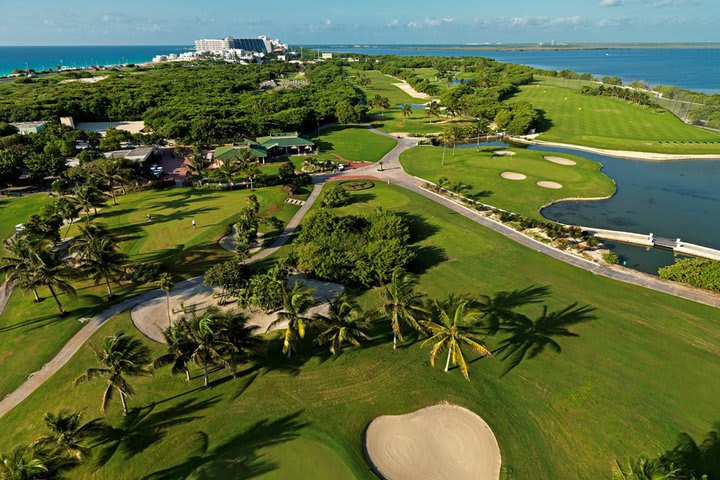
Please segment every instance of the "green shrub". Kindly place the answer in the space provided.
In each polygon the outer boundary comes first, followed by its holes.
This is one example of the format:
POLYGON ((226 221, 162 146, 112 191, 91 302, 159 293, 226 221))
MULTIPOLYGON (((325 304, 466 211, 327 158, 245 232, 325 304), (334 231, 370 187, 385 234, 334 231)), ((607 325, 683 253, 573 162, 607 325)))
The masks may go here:
POLYGON ((676 281, 697 287, 716 291, 720 291, 720 262, 711 260, 694 258, 692 259, 681 259, 676 261, 673 265, 659 269, 658 274, 661 278, 676 281))
POLYGON ((340 207, 346 205, 350 199, 350 195, 346 189, 341 185, 334 185, 327 191, 323 198, 321 205, 324 207, 333 208, 340 207))
POLYGON ((618 255, 613 252, 609 252, 602 255, 603 260, 607 263, 610 264, 614 265, 619 264, 619 259, 618 255))

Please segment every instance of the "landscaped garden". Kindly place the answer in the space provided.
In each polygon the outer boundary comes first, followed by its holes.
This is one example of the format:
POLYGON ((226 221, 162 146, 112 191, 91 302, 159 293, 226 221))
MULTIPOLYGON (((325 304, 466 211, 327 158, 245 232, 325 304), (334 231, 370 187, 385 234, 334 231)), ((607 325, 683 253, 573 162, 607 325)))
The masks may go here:
MULTIPOLYGON (((548 286, 551 294, 518 310, 529 319, 543 318, 543 303, 553 312, 573 304, 593 306, 595 319, 568 326, 577 337, 555 337, 559 350, 540 349, 537 356, 522 356, 513 370, 500 349, 500 338, 487 337, 488 348, 497 352, 496 358, 470 359, 470 382, 454 369, 447 373, 429 366, 430 350, 410 335, 394 351, 388 321, 378 321, 370 339, 334 358, 316 349, 309 334, 289 361, 285 358, 278 333, 273 333, 265 355, 240 370, 234 380, 224 368, 210 371, 211 387, 202 389, 202 371, 193 367, 191 383, 160 368, 152 378, 131 377, 135 394, 129 397, 130 415, 122 417, 118 403, 110 403, 106 419, 113 425, 112 435, 93 447, 89 463, 72 473, 73 478, 217 478, 224 477, 296 478, 299 472, 312 472, 314 478, 373 478, 363 456, 363 432, 376 416, 403 414, 445 400, 468 408, 486 420, 496 435, 502 455, 502 478, 607 478, 613 458, 646 454, 653 456, 675 446, 678 434, 685 431, 699 440, 717 419, 720 387, 714 380, 720 373, 715 346, 720 340, 720 314, 716 309, 603 278, 534 252, 427 199, 397 187, 376 183, 374 188, 352 191, 347 206, 324 209, 333 215, 370 215, 378 207, 401 213, 409 225, 416 256, 409 269, 418 275, 418 291, 442 300, 451 292, 478 299, 499 291, 548 286), (97 461, 105 465, 94 471, 97 461)), ((63 369, 20 405, 0 419, 0 451, 8 451, 17 443, 30 441, 42 432, 42 413, 63 408, 85 411, 85 421, 98 416, 104 382, 88 382, 73 388, 72 381, 96 363, 87 344, 63 369)), ((90 341, 99 346, 107 335, 124 331, 148 345, 154 358, 167 350, 136 333, 127 313, 105 324, 90 341)), ((359 301, 366 308, 379 305, 379 288, 360 292, 359 301)), ((543 344, 543 332, 526 340, 543 344)))
MULTIPOLYGON (((212 264, 230 255, 217 244, 218 240, 228 232, 230 225, 239 219, 239 212, 251 192, 245 190, 228 192, 184 188, 186 189, 152 190, 130 194, 119 198, 117 206, 103 206, 93 218, 93 222, 104 224, 118 240, 120 250, 127 255, 130 264, 146 263, 157 264, 160 270, 170 272, 179 278, 188 278, 201 274, 212 264), (192 229, 192 218, 196 219, 197 229, 192 229)), ((74 297, 59 293, 59 298, 69 315, 59 318, 57 308, 47 289, 43 287, 37 290, 43 302, 33 303, 32 293, 15 290, 0 318, 0 366, 5 370, 0 379, 0 396, 4 396, 18 386, 26 378, 54 356, 59 350, 83 325, 79 320, 88 318, 107 307, 105 286, 86 280, 73 280, 78 295, 74 297)), ((285 223, 299 207, 284 203, 285 194, 279 186, 255 191, 261 203, 263 215, 276 217, 285 223)), ((158 287, 153 283, 143 285, 130 282, 115 287, 115 301, 158 287)), ((23 205, 20 213, 40 205, 47 196, 34 196, 9 200, 10 205, 23 205)), ((81 220, 62 233, 74 236, 85 221, 81 220)), ((264 226, 268 241, 272 242, 272 233, 264 226)))
POLYGON ((585 95, 576 90, 549 85, 542 82, 521 87, 520 92, 509 101, 522 100, 529 102, 537 109, 542 110, 545 121, 538 126, 541 140, 607 149, 676 154, 709 154, 720 153, 720 134, 686 124, 665 109, 635 105, 619 99, 602 96, 585 95))
POLYGON ((542 220, 539 209, 550 202, 564 198, 596 198, 610 195, 616 190, 612 180, 602 173, 600 163, 574 156, 565 156, 565 165, 557 163, 557 159, 542 152, 523 149, 482 148, 447 148, 420 146, 404 152, 401 156, 402 167, 410 174, 427 180, 464 196, 492 206, 542 220), (547 185, 541 182, 554 182, 547 185))

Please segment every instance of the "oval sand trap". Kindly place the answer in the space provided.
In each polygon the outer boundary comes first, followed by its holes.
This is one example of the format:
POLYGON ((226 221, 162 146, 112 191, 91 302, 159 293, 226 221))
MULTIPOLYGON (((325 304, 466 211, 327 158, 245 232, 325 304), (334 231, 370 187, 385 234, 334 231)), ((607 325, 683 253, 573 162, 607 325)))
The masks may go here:
POLYGON ((525 175, 519 173, 513 172, 503 172, 499 175, 501 175, 501 177, 509 180, 523 180, 527 178, 525 175))
POLYGON ((499 478, 501 459, 499 448, 493 432, 481 417, 462 407, 446 404, 428 407, 405 415, 378 417, 371 422, 365 435, 366 450, 373 466, 386 480, 417 479, 495 480, 499 478))
POLYGON ((573 166, 571 165, 576 165, 576 162, 572 160, 566 158, 554 156, 545 156, 544 158, 549 161, 557 164, 564 165, 573 166))
POLYGON ((516 153, 512 151, 506 150, 499 150, 501 151, 497 151, 493 152, 494 155, 501 156, 512 156, 516 155, 516 153))
POLYGON ((539 181, 538 180, 537 185, 544 188, 553 189, 562 189, 563 187, 564 186, 559 183, 550 181, 539 181))

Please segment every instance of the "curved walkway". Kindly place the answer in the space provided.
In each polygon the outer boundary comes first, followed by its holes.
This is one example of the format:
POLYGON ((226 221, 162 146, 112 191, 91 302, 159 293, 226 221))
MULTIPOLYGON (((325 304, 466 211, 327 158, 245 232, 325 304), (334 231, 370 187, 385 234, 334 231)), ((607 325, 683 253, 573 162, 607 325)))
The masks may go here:
MULTIPOLYGON (((52 360, 47 363, 39 370, 31 374, 26 381, 0 401, 0 418, 20 403, 63 367, 92 335, 114 315, 130 309, 141 303, 163 296, 164 292, 158 289, 124 300, 91 318, 86 325, 75 334, 63 347, 52 360)), ((291 219, 281 234, 271 246, 249 258, 245 263, 250 263, 264 259, 274 253, 289 240, 295 230, 320 194, 325 177, 317 177, 312 191, 306 202, 291 219)), ((203 283, 203 276, 199 276, 177 283, 176 288, 189 288, 203 283)))
MULTIPOLYGON (((720 295, 711 292, 664 280, 651 275, 620 267, 601 265, 550 246, 525 235, 503 224, 482 215, 476 211, 443 196, 422 188, 425 180, 407 174, 401 166, 399 158, 403 152, 417 145, 419 138, 399 138, 397 146, 382 159, 384 171, 379 171, 375 165, 355 170, 348 175, 370 175, 400 186, 445 206, 471 220, 503 235, 520 244, 561 261, 604 277, 647 288, 695 302, 720 308, 720 295)), ((370 131, 380 135, 396 138, 369 126, 370 131)))

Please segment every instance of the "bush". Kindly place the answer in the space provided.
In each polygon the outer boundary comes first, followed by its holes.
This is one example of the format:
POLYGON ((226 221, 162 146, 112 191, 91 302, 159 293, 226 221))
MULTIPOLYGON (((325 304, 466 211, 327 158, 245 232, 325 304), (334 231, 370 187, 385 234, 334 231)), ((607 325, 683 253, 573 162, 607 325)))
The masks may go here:
POLYGON ((322 201, 321 206, 331 208, 335 208, 343 206, 348 204, 350 199, 350 195, 346 189, 341 185, 334 185, 328 190, 324 196, 322 201))
POLYGON ((694 258, 692 259, 681 259, 676 261, 673 265, 659 269, 658 274, 661 278, 676 281, 697 287, 716 291, 720 291, 720 262, 711 260, 694 258))
POLYGON ((602 255, 603 260, 607 263, 612 265, 616 265, 619 264, 619 259, 618 255, 613 252, 609 252, 602 255))

